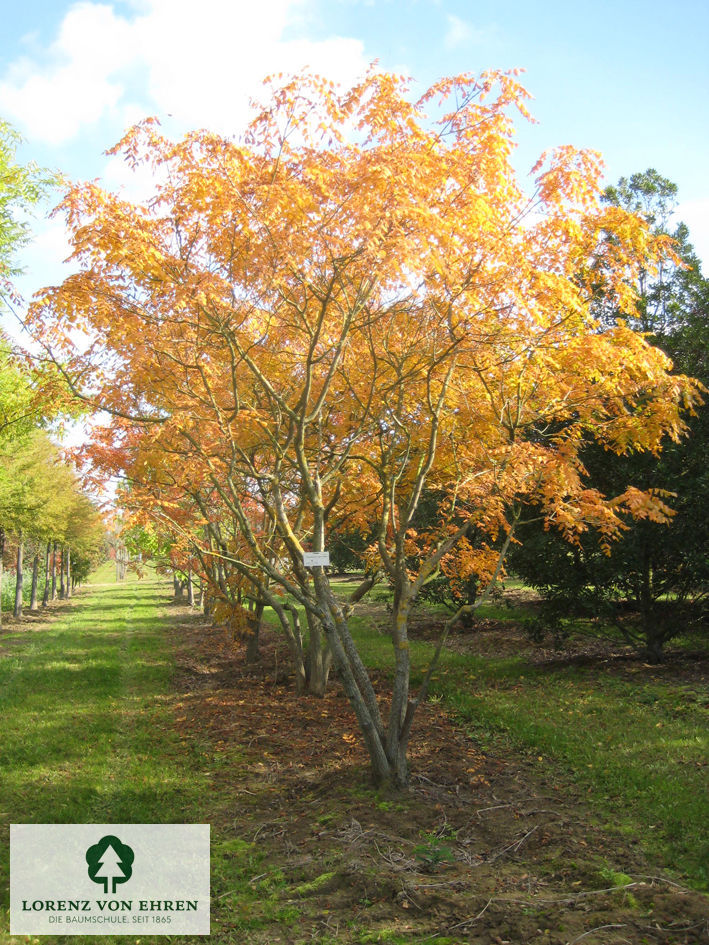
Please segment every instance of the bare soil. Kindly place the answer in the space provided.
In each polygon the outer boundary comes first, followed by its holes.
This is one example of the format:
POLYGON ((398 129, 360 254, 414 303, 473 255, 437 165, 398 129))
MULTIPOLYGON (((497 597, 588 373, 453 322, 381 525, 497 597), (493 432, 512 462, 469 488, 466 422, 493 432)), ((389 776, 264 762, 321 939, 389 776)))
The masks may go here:
MULTIPOLYGON (((644 855, 637 840, 600 826, 578 786, 540 759, 508 751, 486 754, 434 704, 422 707, 411 749, 412 786, 404 792, 374 791, 369 781, 367 759, 359 740, 356 721, 336 679, 323 699, 296 697, 285 675, 288 663, 277 639, 265 638, 262 664, 255 670, 245 668, 243 653, 226 632, 174 606, 175 643, 178 653, 175 717, 178 730, 186 739, 203 738, 214 790, 213 837, 253 842, 264 859, 247 883, 256 885, 270 874, 282 877, 277 893, 283 907, 291 906, 289 921, 254 922, 253 906, 248 916, 216 903, 213 928, 230 941, 258 945, 274 943, 328 943, 405 942, 555 945, 656 945, 705 945, 709 940, 709 897, 684 887, 644 855), (242 753, 239 761, 230 759, 236 745, 242 753)), ((500 651, 502 630, 493 626, 481 631, 475 645, 500 651)))

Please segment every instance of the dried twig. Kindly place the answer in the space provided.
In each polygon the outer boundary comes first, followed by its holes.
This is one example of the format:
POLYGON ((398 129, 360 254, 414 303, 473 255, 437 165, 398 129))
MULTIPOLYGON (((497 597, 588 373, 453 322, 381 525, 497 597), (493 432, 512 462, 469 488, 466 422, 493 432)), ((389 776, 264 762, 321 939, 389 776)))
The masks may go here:
POLYGON ((586 931, 570 942, 566 945, 573 945, 592 933, 602 930, 614 928, 622 928, 627 926, 624 924, 605 924, 586 931))
POLYGON ((417 869, 417 863, 405 854, 390 850, 382 851, 375 837, 373 842, 378 854, 390 867, 398 872, 411 871, 417 869))
POLYGON ((495 900, 491 897, 480 912, 475 916, 464 920, 453 926, 448 927, 447 931, 451 931, 473 923, 482 917, 489 907, 495 900))
POLYGON ((490 863, 494 862, 510 850, 517 852, 523 843, 538 829, 539 825, 536 825, 520 838, 492 855, 486 858, 486 862, 490 863))
POLYGON ((686 932, 705 927, 709 933, 709 920, 700 920, 699 922, 686 925, 672 923, 668 928, 662 927, 658 924, 643 927, 645 931, 654 932, 658 931, 668 933, 686 932))
POLYGON ((424 889, 442 887, 458 887, 462 888, 467 885, 466 881, 458 879, 445 882, 431 883, 422 884, 418 883, 412 883, 410 884, 413 889, 424 889))
POLYGON ((688 888, 668 879, 664 877, 652 876, 653 875, 635 874, 640 876, 640 878, 672 886, 684 893, 689 894, 692 892, 688 888))
POLYGON ((480 815, 481 813, 500 809, 504 809, 509 808, 515 806, 512 804, 502 804, 479 809, 476 812, 477 815, 480 815))

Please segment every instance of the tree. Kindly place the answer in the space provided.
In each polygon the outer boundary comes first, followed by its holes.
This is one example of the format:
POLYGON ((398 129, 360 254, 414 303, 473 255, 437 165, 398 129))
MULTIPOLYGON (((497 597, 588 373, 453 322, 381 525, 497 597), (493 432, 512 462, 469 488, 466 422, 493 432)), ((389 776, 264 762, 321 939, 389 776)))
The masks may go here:
POLYGON ((69 566, 71 549, 75 555, 86 554, 93 560, 98 532, 103 532, 100 515, 86 495, 82 492, 75 473, 63 458, 44 430, 35 429, 22 440, 14 439, 6 447, 0 446, 0 520, 6 533, 14 538, 16 564, 15 617, 21 616, 23 608, 23 559, 26 545, 34 550, 31 607, 36 610, 40 562, 39 550, 52 540, 63 546, 62 560, 67 579, 64 584, 67 597, 70 593, 69 566))
MULTIPOLYGON (((679 443, 670 443, 659 457, 645 452, 619 456, 588 443, 581 456, 595 486, 604 491, 618 490, 630 481, 646 489, 657 488, 666 494, 673 510, 670 522, 660 525, 649 520, 627 523, 621 538, 605 549, 593 533, 584 534, 572 549, 557 533, 538 522, 527 527, 523 545, 514 553, 512 567, 547 596, 544 621, 550 628, 573 622, 574 615, 585 614, 610 626, 652 661, 661 661, 666 643, 706 619, 709 584, 709 561, 706 554, 709 532, 706 518, 697 512, 709 503, 709 415, 706 408, 697 406, 695 415, 688 419, 689 435, 679 443)), ((672 358, 675 370, 689 373, 709 385, 709 320, 709 286, 690 243, 686 226, 681 223, 672 228, 673 253, 652 277, 642 268, 638 274, 636 311, 630 313, 635 324, 672 358)), ((652 168, 606 189, 603 200, 642 216, 659 237, 668 236, 678 188, 652 168)), ((606 324, 616 324, 618 313, 600 298, 606 324)))
POLYGON ((9 278, 19 272, 15 260, 16 251, 30 239, 30 233, 26 215, 27 210, 41 200, 54 178, 33 163, 23 165, 16 163, 15 156, 21 138, 6 121, 0 120, 0 281, 3 296, 10 287, 9 278))
MULTIPOLYGON (((0 587, 2 583, 2 562, 7 536, 8 492, 19 487, 9 474, 11 460, 16 461, 28 447, 32 432, 58 416, 62 405, 67 406, 66 396, 60 395, 61 381, 58 372, 30 369, 29 355, 11 344, 4 334, 0 333, 0 456, 4 461, 0 466, 0 558, 0 587)), ((4 121, 0 119, 0 306, 10 306, 18 300, 11 278, 20 272, 16 261, 17 251, 30 240, 29 216, 32 208, 40 202, 55 181, 54 177, 31 162, 23 166, 16 161, 16 153, 20 140, 19 135, 4 121)), ((24 543, 22 533, 17 544, 15 614, 22 612, 22 563, 24 543)), ((38 564, 35 556, 33 575, 33 601, 38 564)), ((23 508, 14 507, 13 515, 22 518, 23 508)))
POLYGON ((667 249, 635 215, 600 204, 598 157, 566 146, 543 158, 534 169, 536 189, 531 198, 520 191, 510 161, 514 111, 526 115, 526 94, 513 76, 499 73, 443 79, 412 103, 404 80, 372 71, 357 87, 340 92, 325 80, 305 75, 278 86, 240 144, 201 131, 171 143, 152 120, 130 131, 117 148, 133 166, 149 161, 162 180, 151 204, 137 207, 90 184, 73 187, 63 202, 80 272, 44 294, 31 309, 29 326, 44 339, 78 395, 113 417, 93 447, 94 460, 106 473, 126 475, 144 514, 188 541, 211 584, 238 607, 239 596, 271 606, 291 646, 298 685, 322 693, 332 659, 359 722, 376 780, 407 783, 407 748, 416 709, 424 699, 447 629, 417 695, 411 694, 407 618, 424 585, 446 560, 479 577, 482 602, 499 576, 525 500, 537 495, 544 515, 572 537, 591 525, 609 542, 628 516, 663 518, 662 497, 630 487, 610 496, 588 487, 578 451, 589 437, 616 451, 659 450, 663 435, 679 438, 684 428, 680 413, 697 395, 690 380, 670 374, 668 359, 622 323, 601 334, 590 308, 600 288, 626 313, 635 305, 627 271, 656 267, 667 249), (395 588, 390 632, 396 661, 387 720, 350 631, 348 616, 381 573, 395 588), (337 598, 323 567, 306 568, 303 552, 325 550, 331 522, 373 527, 370 574, 347 602, 337 598), (435 522, 419 532, 413 525, 426 487, 444 493, 435 522))

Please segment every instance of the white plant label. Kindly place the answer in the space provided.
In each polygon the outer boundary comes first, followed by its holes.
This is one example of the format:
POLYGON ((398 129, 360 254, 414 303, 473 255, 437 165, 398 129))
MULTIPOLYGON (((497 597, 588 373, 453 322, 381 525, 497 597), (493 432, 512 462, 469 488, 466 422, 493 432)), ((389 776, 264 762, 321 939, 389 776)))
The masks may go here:
POLYGON ((329 552, 324 551, 322 552, 305 552, 303 556, 303 562, 305 567, 309 567, 328 566, 330 563, 330 559, 329 552))

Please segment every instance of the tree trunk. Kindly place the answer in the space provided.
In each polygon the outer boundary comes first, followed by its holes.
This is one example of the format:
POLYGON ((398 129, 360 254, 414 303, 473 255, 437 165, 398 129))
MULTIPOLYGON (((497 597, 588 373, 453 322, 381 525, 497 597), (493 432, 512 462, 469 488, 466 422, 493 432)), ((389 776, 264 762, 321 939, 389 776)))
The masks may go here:
POLYGON ((327 579, 320 568, 316 568, 313 575, 318 601, 322 608, 323 629, 327 637, 334 662, 340 674, 344 689, 357 718, 370 758, 373 780, 378 785, 391 783, 398 787, 405 787, 407 774, 405 763, 403 767, 403 777, 399 778, 397 771, 402 771, 402 765, 393 764, 387 755, 386 746, 387 740, 375 693, 368 674, 354 644, 341 606, 332 593, 327 579))
POLYGON ((116 579, 117 582, 125 580, 127 567, 128 555, 126 547, 121 541, 117 540, 115 544, 116 579))
POLYGON ((387 736, 386 753, 395 770, 395 779, 400 783, 405 784, 409 778, 406 766, 406 745, 402 743, 402 732, 407 708, 410 685, 410 655, 407 626, 411 601, 402 594, 397 601, 395 597, 392 619, 392 638, 395 656, 395 669, 392 690, 392 697, 387 736))
POLYGON ((50 590, 50 569, 51 547, 51 541, 47 541, 45 560, 45 583, 42 604, 43 607, 47 606, 49 600, 50 590))
POLYGON ((174 599, 179 602, 183 601, 182 600, 183 594, 183 588, 182 583, 177 572, 173 570, 173 587, 174 599))
POLYGON ((71 551, 70 546, 67 546, 66 551, 66 597, 70 599, 72 594, 71 575, 71 551))
POLYGON ((221 558, 217 560, 217 575, 218 585, 225 600, 229 600, 229 595, 227 590, 225 574, 223 564, 221 558))
POLYGON ((64 564, 65 556, 65 550, 62 544, 60 553, 59 566, 60 583, 59 594, 60 599, 65 599, 65 568, 64 564))
POLYGON ((250 616, 250 633, 247 642, 246 657, 246 661, 249 665, 260 661, 259 641, 262 617, 265 606, 263 601, 259 600, 250 616))
POLYGON ((56 583, 56 569, 57 561, 58 541, 53 542, 52 558, 51 581, 51 598, 53 602, 56 598, 57 594, 56 583))
POLYGON ((658 626, 658 619, 653 582, 653 563, 650 548, 647 543, 643 549, 642 562, 642 580, 640 592, 640 610, 641 630, 644 643, 644 653, 649 663, 660 664, 664 658, 663 646, 664 642, 664 636, 662 628, 658 626))
POLYGON ((373 712, 365 693, 361 690, 341 638, 341 628, 337 627, 334 620, 327 620, 323 626, 329 641, 335 664, 339 670, 344 689, 357 718, 370 759, 372 775, 375 784, 382 785, 393 780, 393 770, 385 751, 384 734, 378 712, 373 712))
POLYGON ((30 611, 35 613, 38 609, 37 594, 38 589, 39 567, 39 550, 37 550, 33 558, 31 592, 30 611))
POLYGON ((14 617, 21 617, 23 612, 23 558, 24 544, 22 536, 22 532, 19 533, 16 563, 16 585, 15 592, 14 617))
POLYGON ((194 586, 192 576, 192 570, 189 566, 187 576, 187 581, 188 603, 192 609, 195 605, 194 586))
POLYGON ((310 694, 320 697, 324 696, 327 687, 332 661, 332 654, 320 622, 308 614, 309 638, 307 661, 307 675, 308 679, 307 688, 310 694))

